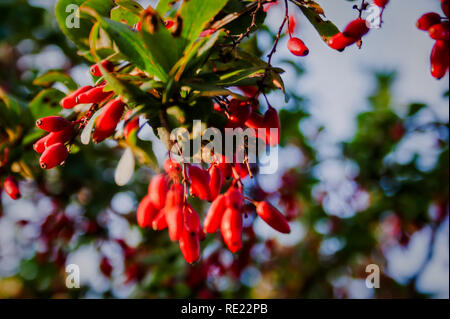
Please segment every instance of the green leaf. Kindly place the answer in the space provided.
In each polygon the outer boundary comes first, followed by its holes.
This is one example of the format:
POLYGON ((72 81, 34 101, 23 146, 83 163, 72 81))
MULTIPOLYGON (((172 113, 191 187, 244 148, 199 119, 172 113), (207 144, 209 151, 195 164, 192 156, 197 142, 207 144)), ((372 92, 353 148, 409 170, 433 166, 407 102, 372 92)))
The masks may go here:
POLYGON ((53 88, 49 88, 42 91, 31 101, 29 105, 29 109, 32 115, 34 120, 43 117, 55 115, 59 113, 61 109, 60 104, 60 100, 65 97, 64 93, 58 90, 53 88))
POLYGON ((196 0, 190 0, 184 2, 181 8, 181 16, 183 20, 183 28, 181 36, 185 43, 185 47, 189 46, 196 40, 197 40, 200 34, 207 26, 211 19, 215 17, 226 4, 229 0, 216 0, 212 1, 196 0))
POLYGON ((141 38, 138 33, 133 31, 127 26, 121 23, 95 14, 95 12, 89 11, 94 16, 95 16, 100 25, 109 35, 114 41, 121 52, 128 60, 137 66, 137 67, 153 76, 157 77, 163 81, 167 81, 167 74, 164 70, 163 66, 155 62, 154 58, 149 50, 144 45, 141 38))
POLYGON ((132 26, 139 22, 139 16, 138 16, 133 13, 122 7, 117 7, 112 10, 111 11, 111 19, 115 21, 120 22, 125 21, 127 25, 132 26))
POLYGON ((78 86, 74 80, 68 75, 62 71, 58 71, 54 70, 56 71, 49 71, 42 75, 38 77, 33 81, 33 85, 36 85, 45 87, 49 87, 55 83, 58 82, 63 84, 71 91, 72 91, 76 90, 78 86))
POLYGON ((138 16, 142 13, 141 12, 143 9, 141 5, 135 1, 131 0, 117 0, 115 1, 117 5, 127 10, 137 16, 138 16))
POLYGON ((7 93, 2 89, 0 87, 0 103, 2 100, 4 104, 0 104, 0 118, 3 123, 5 127, 10 127, 18 124, 19 123, 24 123, 25 120, 31 120, 28 118, 21 118, 27 106, 24 102, 13 96, 7 93))
POLYGON ((325 42, 330 38, 341 31, 329 20, 325 20, 320 16, 323 15, 324 17, 323 9, 318 4, 313 1, 308 1, 307 3, 298 1, 293 1, 301 10, 325 42))
POLYGON ((173 1, 175 0, 160 0, 157 5, 156 9, 159 13, 160 15, 164 16, 171 8, 171 3, 175 2, 173 1))

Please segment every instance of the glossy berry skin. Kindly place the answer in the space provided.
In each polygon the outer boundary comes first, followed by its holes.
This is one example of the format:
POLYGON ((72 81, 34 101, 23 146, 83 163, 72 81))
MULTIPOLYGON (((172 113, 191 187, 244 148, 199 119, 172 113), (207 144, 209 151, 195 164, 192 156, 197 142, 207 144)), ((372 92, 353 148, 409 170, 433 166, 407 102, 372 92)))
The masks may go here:
POLYGON ((230 251, 234 254, 242 248, 242 236, 243 224, 242 217, 241 213, 237 210, 232 208, 227 208, 224 213, 221 223, 221 233, 225 243, 230 251))
POLYGON ((291 37, 288 41, 287 46, 290 52, 296 56, 306 56, 309 54, 309 50, 306 46, 304 42, 300 39, 295 37, 291 37))
POLYGON ((74 131, 74 125, 70 124, 68 127, 63 130, 55 132, 50 133, 47 137, 45 141, 45 146, 46 148, 54 144, 58 143, 62 143, 64 144, 70 140, 73 135, 74 131))
POLYGON ((194 194, 203 200, 209 201, 210 197, 210 191, 209 186, 210 180, 210 176, 208 172, 197 166, 189 165, 187 171, 189 180, 194 194))
POLYGON ((200 256, 200 248, 199 237, 197 234, 189 232, 187 229, 184 229, 180 237, 179 241, 180 249, 187 263, 192 264, 198 260, 200 256))
POLYGON ((3 186, 4 189, 7 194, 14 200, 18 200, 21 196, 18 183, 16 179, 12 176, 8 176, 4 181, 3 186))
POLYGON ((184 226, 187 231, 192 234, 197 234, 200 232, 201 226, 200 218, 198 214, 193 208, 190 204, 189 204, 184 207, 184 226))
POLYGON ((221 170, 215 165, 213 166, 212 166, 209 172, 210 176, 210 181, 209 185, 210 193, 210 199, 211 201, 215 199, 219 194, 221 190, 223 183, 223 175, 221 170))
POLYGON ((162 209, 165 206, 166 202, 166 196, 169 189, 169 187, 167 179, 165 175, 164 174, 161 174, 154 176, 151 181, 148 188, 148 195, 154 207, 158 210, 162 209))
POLYGON ((246 102, 234 99, 230 101, 229 109, 230 117, 231 121, 236 123, 240 125, 244 124, 249 118, 252 112, 250 105, 246 102))
POLYGON ((359 18, 358 18, 347 25, 343 32, 342 32, 345 37, 358 40, 362 38, 363 36, 369 32, 369 29, 366 24, 366 20, 359 18))
POLYGON ((168 227, 167 221, 166 218, 166 214, 164 209, 161 209, 156 215, 152 223, 152 226, 153 230, 158 231, 160 231, 168 227))
POLYGON ((35 125, 39 128, 48 132, 55 132, 63 130, 70 126, 71 126, 71 122, 70 122, 64 118, 57 116, 49 116, 37 120, 35 125))
POLYGON ((151 201, 150 195, 146 195, 141 201, 138 207, 137 212, 137 221, 139 226, 143 228, 148 228, 152 227, 152 223, 158 211, 154 206, 151 201))
POLYGON ((430 12, 421 16, 418 20, 416 24, 417 28, 424 31, 428 31, 428 29, 432 26, 441 22, 441 18, 439 14, 434 12, 430 12))
POLYGON ((176 241, 180 239, 182 232, 184 228, 184 221, 183 210, 182 206, 179 206, 175 207, 166 209, 166 218, 168 226, 169 232, 169 237, 171 241, 176 241))
POLYGON ((226 207, 235 209, 236 210, 240 211, 243 205, 244 198, 243 197, 242 191, 235 187, 231 187, 225 194, 226 200, 225 205, 226 203, 226 207))
POLYGON ((281 132, 281 125, 279 116, 277 110, 271 107, 266 112, 264 116, 264 124, 267 130, 266 131, 266 140, 269 145, 274 146, 278 144, 279 144, 281 132), (272 130, 271 129, 277 129, 272 132, 272 130))
POLYGON ((60 103, 61 107, 65 109, 69 109, 74 108, 77 104, 77 97, 81 94, 88 91, 93 88, 92 86, 88 85, 89 86, 84 86, 78 89, 72 93, 61 100, 60 103))
POLYGON ((256 210, 258 215, 270 226, 274 229, 282 233, 286 234, 290 233, 290 227, 286 219, 277 209, 267 202, 264 201, 257 204, 256 210))
POLYGON ((95 87, 81 94, 77 97, 77 104, 101 103, 102 102, 112 95, 112 93, 110 92, 104 92, 103 90, 105 86, 106 85, 102 85, 95 87))
POLYGON ((437 79, 444 77, 449 67, 449 45, 448 41, 437 40, 433 47, 430 59, 431 65, 431 75, 437 79))
POLYGON ((441 40, 448 41, 449 39, 449 25, 448 21, 447 21, 437 24, 436 24, 429 28, 428 31, 431 38, 435 40, 441 40))
MULTIPOLYGON (((103 75, 97 63, 90 68, 90 72, 93 76, 100 77, 103 75)), ((112 72, 114 69, 114 64, 107 60, 103 60, 105 61, 100 62, 103 68, 105 68, 108 72, 112 72)))
POLYGON ((221 223, 222 218, 226 208, 226 200, 224 195, 219 195, 213 202, 209 209, 204 221, 203 229, 205 233, 211 234, 216 232, 219 228, 221 223))
POLYGON ((356 39, 355 39, 347 37, 342 33, 338 33, 332 37, 328 40, 328 45, 333 49, 340 51, 342 51, 347 47, 353 44, 358 40, 356 39))
POLYGON ((105 105, 101 115, 97 118, 94 132, 93 139, 97 144, 102 141, 114 133, 116 127, 122 116, 125 109, 125 105, 119 97, 109 102, 105 105))
POLYGON ((48 134, 40 139, 34 143, 33 148, 37 153, 42 154, 45 150, 46 146, 46 142, 50 135, 51 134, 48 134))
POLYGON ((374 0, 374 4, 379 7, 383 8, 386 7, 386 6, 389 2, 389 0, 374 0))
POLYGON ((166 160, 164 164, 164 169, 167 174, 172 178, 178 178, 182 171, 181 165, 177 162, 169 158, 169 159, 166 160))
POLYGON ((42 154, 40 158, 40 164, 41 168, 46 169, 51 169, 61 164, 67 159, 68 155, 68 151, 65 145, 61 143, 57 143, 48 147, 42 154))

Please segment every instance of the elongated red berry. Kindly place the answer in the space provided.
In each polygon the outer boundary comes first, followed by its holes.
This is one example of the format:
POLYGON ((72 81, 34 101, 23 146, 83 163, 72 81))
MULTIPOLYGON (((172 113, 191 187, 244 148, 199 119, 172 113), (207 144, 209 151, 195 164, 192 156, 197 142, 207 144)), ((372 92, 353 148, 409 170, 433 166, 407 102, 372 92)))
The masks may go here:
POLYGON ((105 85, 100 85, 98 86, 93 88, 79 95, 78 96, 76 100, 77 100, 77 104, 85 104, 96 103, 100 103, 104 101, 114 93, 110 92, 106 92, 104 91, 105 85))
POLYGON ((166 217, 165 209, 163 209, 158 212, 153 220, 152 225, 153 230, 158 231, 160 231, 168 227, 166 217))
POLYGON ((449 67, 449 42, 447 41, 437 40, 433 47, 430 59, 431 65, 431 75, 437 79, 444 77, 449 67))
POLYGON ((267 127, 266 135, 266 139, 268 144, 272 146, 274 146, 278 144, 280 140, 281 128, 280 119, 277 110, 271 107, 266 112, 264 116, 264 121, 266 129, 267 127))
POLYGON ((157 210, 161 209, 165 206, 166 202, 166 196, 169 190, 169 187, 167 179, 165 175, 164 174, 160 174, 155 176, 154 176, 151 181, 148 188, 148 193, 150 197, 152 203, 157 210))
POLYGON ((447 18, 449 18, 449 13, 450 1, 448 0, 441 0, 441 6, 442 10, 447 18))
POLYGON ((200 248, 199 237, 197 234, 189 232, 189 231, 185 229, 180 237, 179 241, 180 249, 187 263, 191 264, 195 262, 199 259, 200 255, 200 248))
MULTIPOLYGON (((92 66, 91 65, 90 72, 93 76, 100 77, 103 75, 99 67, 99 64, 96 64, 92 66)), ((108 72, 112 72, 114 69, 114 64, 111 62, 107 60, 103 60, 103 61, 99 63, 101 64, 103 68, 105 68, 108 72)))
POLYGON ((210 182, 209 186, 210 190, 210 200, 214 200, 219 194, 221 190, 223 183, 223 176, 222 172, 219 167, 218 168, 215 164, 210 170, 209 175, 210 173, 210 182))
POLYGON ((10 175, 4 180, 3 187, 6 193, 14 200, 20 199, 21 195, 18 183, 16 179, 14 177, 10 175))
POLYGON ((208 172, 197 166, 189 165, 187 171, 189 180, 193 191, 195 195, 199 197, 200 199, 208 201, 210 197, 210 190, 209 188, 210 176, 208 172))
POLYGON ((182 206, 179 206, 171 208, 165 210, 166 212, 166 218, 168 226, 169 232, 169 237, 172 241, 176 241, 180 239, 182 232, 184 228, 184 221, 183 210, 182 206))
POLYGON ((125 104, 119 97, 109 102, 105 105, 103 110, 101 114, 98 118, 96 122, 95 129, 93 137, 94 142, 98 143, 102 141, 106 138, 110 136, 114 131, 123 114, 125 108, 125 104))
POLYGON ((201 226, 200 218, 198 214, 193 208, 190 204, 189 204, 184 207, 184 222, 186 230, 191 233, 193 234, 197 234, 200 232, 201 226))
POLYGON ((137 212, 137 221, 139 226, 143 228, 148 228, 152 227, 152 223, 158 211, 154 206, 151 201, 150 195, 146 195, 141 201, 138 207, 137 212))
POLYGON ((352 38, 347 37, 342 33, 338 33, 332 37, 328 40, 328 44, 331 48, 339 51, 343 51, 346 47, 351 45, 355 43, 357 40, 352 38))
POLYGON ((374 0, 374 4, 378 6, 379 7, 383 8, 386 7, 386 6, 389 2, 389 0, 374 0))
POLYGON ((65 109, 70 109, 76 106, 77 104, 77 97, 81 94, 93 88, 92 86, 88 85, 80 88, 75 91, 64 98, 60 101, 60 105, 65 109))
POLYGON ((432 26, 428 29, 429 34, 432 39, 448 41, 449 39, 449 23, 450 22, 446 21, 432 26))
POLYGON ((175 207, 181 207, 184 203, 184 190, 185 192, 183 185, 178 182, 173 184, 172 185, 168 193, 167 193, 165 205, 165 209, 168 210, 175 207))
POLYGON ((205 218, 203 229, 205 233, 211 233, 209 234, 215 233, 219 229, 223 215, 225 211, 226 207, 226 200, 224 195, 219 195, 212 203, 205 218))
POLYGON ((221 233, 225 243, 230 251, 234 253, 238 251, 242 248, 242 234, 243 224, 242 217, 241 213, 237 210, 232 208, 227 208, 224 213, 221 223, 221 233))
POLYGON ((33 148, 37 153, 42 154, 45 150, 46 146, 46 142, 49 137, 51 133, 50 133, 40 139, 34 143, 33 148))
POLYGON ((70 140, 73 135, 74 131, 74 125, 70 124, 68 127, 63 130, 55 132, 50 133, 47 137, 46 141, 45 142, 45 147, 48 147, 54 144, 58 143, 62 143, 64 144, 70 140))
POLYGON ((301 39, 295 37, 291 37, 288 41, 287 46, 290 52, 296 56, 306 56, 309 54, 309 50, 305 44, 301 39))
POLYGON ((346 37, 357 40, 362 38, 363 36, 369 32, 369 28, 367 26, 366 20, 359 18, 348 24, 342 33, 346 37))
POLYGON ((251 106, 248 102, 236 100, 237 99, 234 99, 230 101, 229 110, 228 110, 230 114, 230 120, 240 125, 244 124, 249 118, 252 112, 251 106))
POLYGON ((61 143, 57 143, 48 147, 42 154, 40 158, 40 166, 44 169, 50 169, 55 167, 61 164, 67 159, 68 155, 68 151, 65 145, 61 143))
POLYGON ((64 118, 59 116, 49 116, 37 120, 35 125, 39 128, 48 132, 55 132, 63 130, 71 125, 71 122, 70 122, 64 118))
POLYGON ((439 14, 434 12, 430 12, 421 16, 418 20, 416 24, 417 28, 424 31, 428 31, 428 29, 432 26, 441 22, 441 18, 439 14))
POLYGON ((227 207, 232 208, 239 211, 242 207, 244 198, 241 190, 235 187, 230 187, 230 189, 225 193, 226 201, 226 203, 225 201, 227 207))
POLYGON ((285 234, 290 233, 290 227, 286 219, 277 209, 267 202, 263 201, 258 203, 256 207, 257 214, 270 226, 274 229, 280 232, 285 234))

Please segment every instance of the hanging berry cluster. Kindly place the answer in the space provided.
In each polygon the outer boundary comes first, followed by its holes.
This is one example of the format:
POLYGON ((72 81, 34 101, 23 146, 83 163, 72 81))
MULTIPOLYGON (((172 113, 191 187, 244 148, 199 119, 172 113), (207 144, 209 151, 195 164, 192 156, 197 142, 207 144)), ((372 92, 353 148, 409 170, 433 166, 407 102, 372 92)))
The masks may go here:
POLYGON ((430 12, 421 16, 417 22, 417 28, 424 31, 427 31, 431 39, 436 40, 430 56, 431 70, 431 75, 437 79, 440 79, 445 76, 449 68, 449 19, 449 0, 441 0, 441 4, 442 10, 446 17, 443 17, 439 14, 435 12, 430 12))

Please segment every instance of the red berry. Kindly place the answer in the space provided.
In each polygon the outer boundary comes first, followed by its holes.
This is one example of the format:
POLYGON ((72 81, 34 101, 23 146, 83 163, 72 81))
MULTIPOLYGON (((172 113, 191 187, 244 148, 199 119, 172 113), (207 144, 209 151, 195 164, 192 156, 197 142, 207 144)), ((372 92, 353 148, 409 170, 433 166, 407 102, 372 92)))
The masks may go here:
POLYGON ((207 214, 205 218, 203 229, 205 233, 215 233, 219 229, 223 215, 225 211, 226 207, 226 200, 224 195, 219 195, 213 202, 209 209, 207 214))
POLYGON ((70 109, 76 106, 77 104, 77 97, 81 94, 93 88, 92 86, 88 85, 89 86, 84 86, 78 89, 69 95, 64 98, 60 101, 60 105, 65 109, 70 109))
POLYGON ((383 8, 386 7, 386 6, 389 2, 389 0, 374 0, 374 4, 378 6, 379 7, 383 8))
POLYGON ((169 158, 165 161, 164 166, 165 172, 172 178, 177 178, 180 174, 182 172, 181 165, 177 162, 169 158))
POLYGON ((152 204, 150 195, 146 195, 141 201, 138 207, 137 212, 137 221, 139 226, 143 228, 150 228, 152 225, 153 220, 158 211, 153 204, 152 204))
POLYGON ((230 101, 229 109, 228 110, 230 114, 230 120, 240 125, 244 124, 249 118, 252 112, 251 106, 250 106, 248 102, 241 101, 234 99, 230 101))
POLYGON ((434 78, 440 79, 444 77, 449 67, 449 45, 448 41, 437 40, 433 48, 430 59, 431 63, 431 73, 434 78))
POLYGON ((102 85, 95 87, 79 95, 78 96, 76 100, 77 100, 77 104, 101 103, 113 94, 112 92, 104 92, 103 90, 105 86, 106 85, 102 85))
POLYGON ((218 167, 214 165, 210 170, 209 175, 210 173, 210 182, 209 186, 210 190, 210 200, 214 200, 219 194, 221 190, 223 183, 223 176, 222 171, 218 167))
POLYGON ((180 237, 179 241, 180 249, 187 263, 191 264, 195 262, 199 259, 200 255, 200 246, 199 239, 198 235, 190 232, 186 229, 184 229, 181 236, 180 237))
POLYGON ((227 207, 240 211, 242 207, 244 198, 243 197, 242 191, 235 187, 231 187, 225 194, 226 198, 226 202, 225 203, 227 207))
POLYGON ((43 137, 36 142, 34 143, 33 148, 37 153, 42 154, 45 150, 46 146, 46 142, 49 137, 51 133, 43 137))
POLYGON ((58 143, 62 143, 64 144, 70 140, 73 135, 74 131, 74 125, 72 124, 63 130, 55 132, 50 133, 47 137, 45 141, 45 147, 48 147, 54 144, 58 143))
POLYGON ((71 122, 70 122, 64 118, 57 116, 49 116, 37 120, 35 125, 39 128, 48 132, 55 132, 63 130, 70 126, 71 126, 71 122))
POLYGON ((160 231, 168 227, 166 218, 165 209, 163 209, 159 211, 155 217, 152 223, 152 228, 156 231, 160 231))
POLYGON ((434 12, 430 12, 421 16, 418 20, 416 25, 418 29, 426 31, 432 26, 441 22, 441 18, 439 14, 434 12))
POLYGON ((50 169, 56 167, 56 166, 61 164, 67 159, 68 155, 68 151, 65 145, 61 143, 57 143, 48 147, 42 154, 40 158, 40 166, 44 169, 50 169))
POLYGON ((111 101, 106 104, 101 114, 96 121, 95 131, 93 137, 94 142, 98 143, 102 141, 114 133, 115 129, 123 114, 125 107, 125 105, 120 98, 111 101))
POLYGON ((137 132, 139 128, 139 117, 135 117, 125 125, 124 130, 124 135, 125 139, 128 139, 131 135, 133 132, 137 132))
POLYGON ((448 41, 449 39, 449 25, 448 21, 447 21, 434 25, 428 29, 429 34, 432 39, 437 40, 441 40, 448 41))
POLYGON ((449 18, 449 9, 450 5, 449 0, 441 0, 441 7, 446 17, 449 18))
POLYGON ((281 127, 280 120, 277 110, 271 107, 270 107, 266 112, 264 116, 264 125, 266 128, 266 138, 267 142, 269 145, 274 146, 278 144, 280 140, 281 131, 281 127), (276 129, 273 133, 271 129, 276 129))
POLYGON ((289 51, 293 54, 297 56, 306 56, 309 54, 309 50, 301 39, 293 37, 288 40, 288 44, 287 44, 289 51))
POLYGON ((362 38, 363 36, 369 32, 369 28, 367 27, 366 20, 359 18, 349 23, 345 29, 344 28, 343 35, 346 37, 357 40, 362 38))
POLYGON ((258 203, 256 207, 257 214, 269 225, 276 230, 282 233, 290 233, 290 227, 287 221, 283 215, 274 207, 270 204, 264 201, 258 203))
POLYGON ((232 208, 227 208, 224 213, 221 223, 221 233, 225 243, 230 251, 234 253, 238 251, 242 248, 242 234, 243 224, 242 217, 241 213, 237 210, 232 208))
MULTIPOLYGON (((100 77, 102 76, 102 73, 100 69, 98 64, 96 64, 92 66, 91 65, 90 72, 93 76, 100 77)), ((106 69, 108 72, 112 72, 114 69, 114 64, 107 60, 105 60, 101 62, 102 67, 106 69)))
POLYGON ((184 228, 184 221, 183 210, 182 206, 178 206, 164 210, 166 211, 166 218, 168 226, 169 232, 169 236, 172 241, 176 241, 180 239, 182 232, 184 228))
POLYGON ((197 166, 189 165, 187 171, 189 180, 193 191, 200 199, 208 201, 210 198, 210 191, 209 186, 210 180, 210 176, 208 172, 197 166))
POLYGON ((343 33, 338 33, 332 37, 328 40, 328 44, 331 48, 339 51, 343 51, 346 47, 352 45, 358 40, 346 37, 343 33))
POLYGON ((104 257, 101 260, 100 265, 100 269, 103 275, 104 275, 109 278, 110 278, 113 270, 113 268, 108 258, 104 257))
POLYGON ((169 191, 166 196, 165 209, 167 210, 176 207, 181 207, 184 203, 184 189, 183 185, 177 182, 172 185, 169 191))
POLYGON ((154 207, 158 210, 162 209, 166 204, 166 196, 168 192, 169 188, 168 182, 166 177, 163 173, 158 175, 154 176, 149 184, 148 190, 148 194, 152 203, 154 207))
POLYGON ((193 208, 190 204, 189 204, 185 206, 184 211, 184 224, 187 231, 193 234, 197 234, 200 232, 201 226, 200 218, 198 214, 193 208))
POLYGON ((14 177, 10 175, 4 180, 3 186, 6 193, 14 200, 16 200, 20 198, 21 196, 20 189, 19 191, 19 186, 17 181, 14 177))
POLYGON ((238 88, 243 92, 245 96, 251 98, 255 98, 259 93, 259 88, 256 86, 239 86, 238 88))

